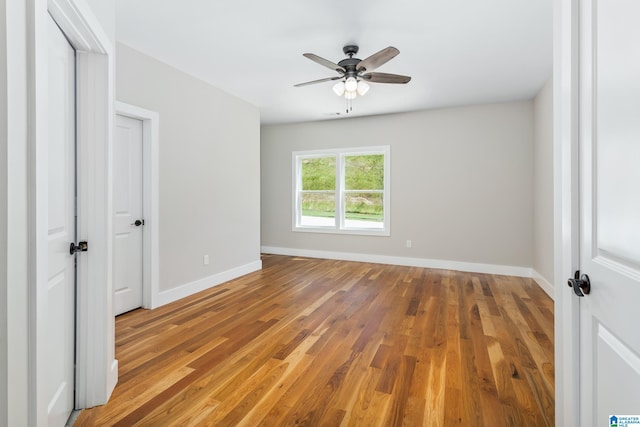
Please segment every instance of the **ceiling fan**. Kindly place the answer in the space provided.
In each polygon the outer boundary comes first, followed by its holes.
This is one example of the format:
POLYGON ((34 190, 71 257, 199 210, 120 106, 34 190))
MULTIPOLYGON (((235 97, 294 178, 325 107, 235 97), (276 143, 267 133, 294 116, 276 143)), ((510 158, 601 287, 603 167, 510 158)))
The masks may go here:
POLYGON ((347 113, 352 109, 350 101, 359 95, 363 96, 369 89, 368 82, 377 83, 405 84, 410 81, 412 77, 396 74, 382 73, 373 71, 399 54, 399 50, 393 46, 385 48, 363 60, 354 57, 360 49, 357 45, 345 45, 342 50, 348 57, 338 62, 337 64, 311 53, 306 53, 302 55, 311 60, 337 72, 338 76, 331 77, 302 83, 293 86, 298 87, 330 81, 340 80, 333 88, 334 92, 339 96, 344 96, 347 100, 347 113))

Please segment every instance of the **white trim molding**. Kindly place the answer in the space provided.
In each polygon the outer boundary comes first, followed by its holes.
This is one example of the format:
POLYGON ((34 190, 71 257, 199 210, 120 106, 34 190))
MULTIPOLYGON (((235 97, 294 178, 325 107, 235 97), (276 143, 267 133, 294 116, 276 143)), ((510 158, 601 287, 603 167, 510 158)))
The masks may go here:
POLYGON ((341 260, 406 266, 460 271, 489 274, 504 275, 529 278, 532 278, 532 269, 527 267, 511 266, 444 260, 402 257, 356 253, 312 250, 302 249, 261 246, 261 252, 270 254, 341 260))
POLYGON ((78 190, 78 240, 89 241, 89 252, 78 257, 77 278, 77 357, 76 408, 90 407, 106 403, 112 391, 111 385, 118 381, 108 376, 115 357, 115 336, 112 275, 112 169, 113 99, 112 56, 87 52, 77 52, 77 98, 78 112, 77 116, 78 190))
MULTIPOLYGON (((579 268, 579 187, 578 167, 579 129, 579 76, 580 0, 559 0, 554 3, 554 57, 553 66, 554 160, 554 252, 555 256, 554 283, 558 284, 563 283, 579 268)), ((576 427, 580 426, 579 359, 579 298, 572 297, 572 292, 565 286, 555 286, 554 334, 555 338, 555 424, 559 426, 576 427)))
POLYGON ((71 41, 80 40, 82 44, 76 46, 77 70, 78 234, 78 239, 89 241, 89 251, 79 257, 77 277, 77 343, 76 408, 85 408, 103 404, 107 402, 117 381, 117 374, 112 371, 115 360, 115 332, 113 302, 112 265, 112 149, 115 83, 114 76, 114 47, 99 23, 84 1, 74 0, 56 0, 52 2, 67 16, 59 24, 62 30, 71 41))
POLYGON ((88 6, 84 0, 47 0, 47 5, 48 11, 67 37, 74 49, 81 51, 103 54, 108 54, 112 49, 111 44, 108 37, 88 6))
POLYGON ((258 260, 232 269, 193 281, 171 289, 159 292, 158 300, 159 306, 171 303, 180 299, 210 288, 224 283, 250 273, 260 270, 262 267, 262 261, 258 260))
POLYGON ((532 277, 537 283, 553 301, 555 298, 554 292, 555 294, 554 286, 537 271, 534 268, 532 271, 532 277))
POLYGON ((117 114, 142 121, 143 133, 142 151, 143 155, 143 217, 145 221, 143 237, 143 308, 152 309, 159 306, 159 194, 159 113, 121 102, 116 101, 115 107, 117 114))

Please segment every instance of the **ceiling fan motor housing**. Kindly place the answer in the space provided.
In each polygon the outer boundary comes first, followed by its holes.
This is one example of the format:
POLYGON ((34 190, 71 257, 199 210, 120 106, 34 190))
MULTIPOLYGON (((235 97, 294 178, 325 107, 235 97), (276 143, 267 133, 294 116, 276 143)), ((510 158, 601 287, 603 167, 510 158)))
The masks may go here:
POLYGON ((338 64, 346 70, 345 75, 347 77, 356 77, 358 73, 357 69, 356 71, 356 67, 361 61, 361 60, 357 58, 348 58, 340 61, 338 64))
POLYGON ((343 49, 344 54, 349 56, 349 58, 343 59, 337 63, 346 70, 345 77, 357 77, 358 73, 356 69, 357 65, 361 62, 361 60, 353 57, 359 51, 359 47, 356 45, 345 45, 343 49))
POLYGON ((343 47, 343 51, 345 55, 352 56, 358 53, 359 49, 360 48, 356 45, 347 45, 343 47))

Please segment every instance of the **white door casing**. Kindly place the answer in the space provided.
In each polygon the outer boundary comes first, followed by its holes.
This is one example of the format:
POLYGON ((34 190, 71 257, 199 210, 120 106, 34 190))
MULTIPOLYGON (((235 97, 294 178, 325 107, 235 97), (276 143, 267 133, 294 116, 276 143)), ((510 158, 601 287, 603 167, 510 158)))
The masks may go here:
POLYGON ((143 283, 143 300, 142 307, 150 309, 156 308, 161 305, 159 294, 159 204, 158 198, 159 190, 158 184, 159 168, 159 113, 121 102, 116 102, 116 113, 120 116, 128 117, 140 121, 142 126, 142 203, 145 223, 143 231, 142 253, 143 283))
POLYGON ((49 93, 48 196, 48 277, 46 305, 47 321, 47 365, 46 374, 47 418, 48 426, 64 426, 74 406, 75 290, 75 255, 70 254, 69 247, 76 237, 75 200, 75 53, 54 21, 49 17, 48 24, 49 77, 48 86, 49 93))
POLYGON ((566 287, 567 281, 579 267, 578 152, 579 139, 578 124, 579 38, 579 8, 581 0, 559 0, 554 2, 553 96, 554 136, 554 278, 555 380, 556 426, 579 427, 580 418, 579 393, 579 299, 573 295, 573 291, 566 287))
POLYGON ((143 138, 143 130, 142 121, 117 114, 114 141, 114 293, 114 314, 117 315, 142 306, 143 302, 143 235, 144 231, 143 212, 142 164, 143 152, 142 142, 143 138))
POLYGON ((640 294, 640 57, 637 53, 640 40, 640 26, 636 25, 640 12, 640 3, 634 0, 582 0, 580 15, 580 271, 590 277, 591 293, 580 300, 580 425, 584 427, 609 425, 609 415, 640 415, 640 333, 637 328, 637 313, 640 294))

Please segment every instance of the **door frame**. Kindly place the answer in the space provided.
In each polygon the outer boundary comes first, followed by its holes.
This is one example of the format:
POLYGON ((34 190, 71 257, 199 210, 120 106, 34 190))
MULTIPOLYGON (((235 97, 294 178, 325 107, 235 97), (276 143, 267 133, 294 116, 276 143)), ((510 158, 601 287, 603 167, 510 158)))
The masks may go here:
POLYGON ((79 256, 77 265, 76 348, 76 408, 90 407, 106 403, 117 381, 117 361, 115 357, 112 285, 112 189, 111 184, 114 82, 114 49, 108 37, 84 0, 28 0, 26 10, 26 64, 27 144, 28 266, 28 410, 29 425, 46 425, 47 407, 45 390, 46 306, 44 302, 48 267, 47 252, 47 211, 48 197, 47 174, 47 98, 48 94, 47 51, 47 13, 51 15, 76 51, 76 65, 78 218, 78 240, 88 240, 90 251, 79 256))
POLYGON ((579 96, 580 86, 579 61, 580 39, 580 0, 559 0, 554 2, 554 51, 553 55, 554 103, 554 241, 555 265, 554 269, 555 331, 555 399, 556 411, 555 424, 570 427, 580 426, 579 359, 579 300, 566 285, 567 281, 579 267, 579 96))
POLYGON ((159 113, 152 111, 116 100, 115 106, 116 114, 142 121, 142 154, 143 216, 145 223, 143 230, 143 285, 143 308, 152 309, 159 306, 159 221, 158 184, 159 168, 159 113))

